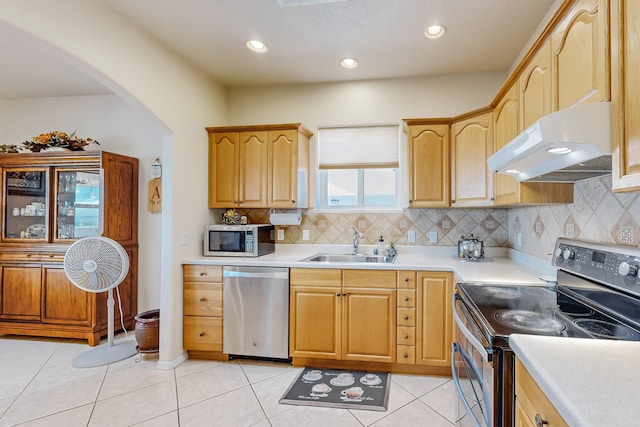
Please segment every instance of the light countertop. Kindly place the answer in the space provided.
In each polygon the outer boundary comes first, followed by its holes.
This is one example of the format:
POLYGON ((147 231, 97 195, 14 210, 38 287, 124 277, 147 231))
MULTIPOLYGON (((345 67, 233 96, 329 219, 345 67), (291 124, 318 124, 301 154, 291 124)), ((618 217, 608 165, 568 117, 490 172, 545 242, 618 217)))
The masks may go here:
POLYGON ((561 415, 570 426, 617 426, 637 426, 640 419, 640 406, 638 402, 637 391, 640 384, 640 370, 637 365, 640 358, 640 342, 591 339, 537 336, 516 334, 510 336, 510 344, 515 353, 561 415))
MULTIPOLYGON (((522 283, 535 284, 546 284, 538 278, 545 273, 550 276, 549 272, 542 271, 548 262, 537 257, 532 263, 525 258, 516 260, 510 257, 508 248, 485 248, 487 260, 479 261, 461 261, 455 257, 457 247, 398 247, 398 254, 394 263, 347 263, 305 262, 301 260, 317 253, 350 253, 350 245, 284 245, 278 244, 274 253, 254 258, 232 257, 194 257, 182 259, 182 264, 264 266, 298 268, 322 268, 355 269, 453 271, 458 280, 464 282, 518 284, 522 283)), ((362 253, 371 254, 373 246, 360 249, 362 253)))

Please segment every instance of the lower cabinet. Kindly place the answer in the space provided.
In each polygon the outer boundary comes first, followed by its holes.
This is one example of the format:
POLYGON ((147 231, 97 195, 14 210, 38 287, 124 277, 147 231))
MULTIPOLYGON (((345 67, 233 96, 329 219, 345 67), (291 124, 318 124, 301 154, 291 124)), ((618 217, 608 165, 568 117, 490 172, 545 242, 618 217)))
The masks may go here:
POLYGON ((361 270, 302 269, 290 269, 290 353, 292 357, 384 362, 391 363, 395 362, 396 345, 395 341, 396 271, 361 270))
POLYGON ((451 367, 451 350, 453 333, 452 306, 453 284, 453 274, 446 272, 417 272, 417 314, 416 319, 417 325, 416 364, 441 367, 451 367))
POLYGON ((520 361, 516 357, 515 368, 515 388, 516 392, 515 413, 515 427, 535 427, 543 425, 550 427, 559 427, 568 425, 520 361))
POLYGON ((222 352, 223 338, 223 297, 222 266, 183 265, 183 316, 183 345, 186 350, 208 352, 222 352))

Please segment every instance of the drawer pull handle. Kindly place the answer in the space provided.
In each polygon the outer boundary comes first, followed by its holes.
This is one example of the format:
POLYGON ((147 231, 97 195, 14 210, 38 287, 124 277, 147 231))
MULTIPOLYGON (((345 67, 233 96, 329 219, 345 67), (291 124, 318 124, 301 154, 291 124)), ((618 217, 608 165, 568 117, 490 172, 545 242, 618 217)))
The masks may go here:
POLYGON ((409 282, 409 277, 405 277, 404 280, 404 282, 409 282))
POLYGON ((346 296, 348 294, 346 293, 342 293, 342 296, 346 296))
POLYGON ((404 318, 404 320, 409 320, 409 316, 407 315, 405 315, 404 318))
POLYGON ((205 272, 200 272, 199 276, 200 275, 202 277, 207 276, 207 273, 205 272))
POLYGON ((405 297, 404 300, 406 302, 407 302, 411 299, 409 297, 405 297))
POLYGON ((548 422, 543 420, 540 414, 536 414, 535 419, 536 427, 541 427, 548 424, 548 422))
POLYGON ((408 339, 409 337, 409 335, 408 334, 404 334, 404 339, 408 339))
POLYGON ((335 296, 340 297, 341 293, 340 294, 339 292, 335 294, 337 295, 335 296))
POLYGON ((206 298, 200 298, 199 302, 200 301, 201 302, 205 302, 206 300, 206 298))
POLYGON ((406 359, 408 359, 409 356, 408 353, 404 353, 403 357, 406 359))
POLYGON ((200 338, 201 337, 205 336, 205 332, 200 332, 199 336, 200 334, 200 338))

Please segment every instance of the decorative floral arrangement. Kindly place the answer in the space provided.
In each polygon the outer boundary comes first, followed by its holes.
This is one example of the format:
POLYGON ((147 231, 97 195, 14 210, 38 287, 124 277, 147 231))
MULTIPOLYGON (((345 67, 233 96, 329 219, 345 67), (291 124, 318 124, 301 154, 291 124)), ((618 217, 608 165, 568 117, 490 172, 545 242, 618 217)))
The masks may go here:
POLYGON ((80 138, 76 136, 74 132, 70 135, 65 132, 59 131, 51 131, 53 132, 43 133, 34 137, 29 141, 22 142, 24 147, 32 152, 39 152, 48 148, 57 147, 67 149, 73 151, 83 151, 85 146, 92 144, 99 144, 99 142, 91 138, 80 138))

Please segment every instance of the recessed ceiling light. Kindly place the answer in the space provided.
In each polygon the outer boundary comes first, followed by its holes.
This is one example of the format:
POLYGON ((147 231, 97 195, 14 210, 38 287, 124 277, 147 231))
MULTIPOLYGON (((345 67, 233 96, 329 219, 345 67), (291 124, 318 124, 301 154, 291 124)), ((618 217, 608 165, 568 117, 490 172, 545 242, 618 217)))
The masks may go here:
POLYGON ((442 36, 445 32, 446 30, 444 26, 442 25, 432 25, 428 27, 427 27, 424 32, 425 37, 430 38, 438 38, 442 36))
POLYGON ((250 40, 246 42, 246 44, 247 48, 254 52, 260 53, 264 53, 268 51, 268 50, 267 46, 263 43, 257 40, 250 40))
POLYGON ((340 65, 344 68, 352 69, 358 66, 358 61, 352 58, 345 58, 340 61, 340 65))
POLYGON ((556 148, 551 148, 547 149, 548 152, 554 154, 566 154, 572 152, 572 149, 571 149, 567 147, 554 147, 556 148))

